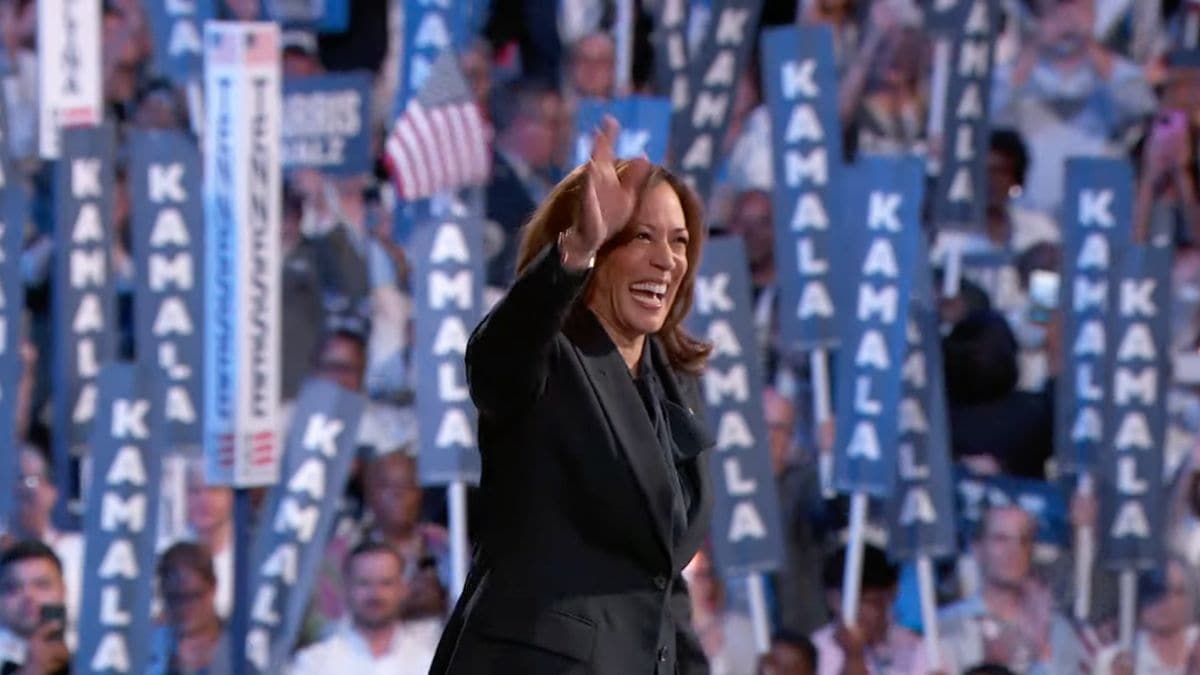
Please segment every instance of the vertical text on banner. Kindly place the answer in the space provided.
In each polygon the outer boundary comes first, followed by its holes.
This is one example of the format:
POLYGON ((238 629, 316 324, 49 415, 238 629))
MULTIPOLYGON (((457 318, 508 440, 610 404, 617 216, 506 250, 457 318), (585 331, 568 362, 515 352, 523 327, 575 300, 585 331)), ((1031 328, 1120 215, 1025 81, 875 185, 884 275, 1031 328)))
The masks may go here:
POLYGON ((62 498, 56 506, 56 517, 62 526, 76 525, 81 491, 78 459, 87 442, 96 410, 100 368, 115 356, 116 338, 115 294, 111 269, 111 223, 113 184, 113 130, 106 126, 63 129, 61 154, 54 171, 56 257, 52 283, 53 301, 54 443, 55 475, 62 498))
POLYGON ((414 247, 416 266, 416 328, 414 361, 417 368, 417 400, 420 478, 423 484, 447 484, 457 481, 478 483, 481 470, 476 431, 477 413, 470 399, 466 381, 465 354, 469 335, 482 316, 483 263, 482 228, 478 220, 447 218, 430 222, 415 232, 414 247))
POLYGON ((136 268, 134 298, 136 360, 157 372, 155 399, 163 408, 164 424, 158 446, 161 450, 177 444, 200 445, 202 437, 204 299, 203 295, 204 231, 202 196, 202 166, 198 148, 188 136, 178 132, 146 131, 131 134, 132 249, 136 268))
POLYGON ((152 32, 152 71, 167 78, 181 89, 193 83, 198 83, 202 77, 203 59, 203 45, 202 32, 204 22, 215 18, 215 0, 154 0, 143 4, 147 12, 152 32))
POLYGON ((832 31, 828 26, 789 26, 765 30, 762 43, 763 83, 771 119, 774 170, 773 205, 780 302, 780 335, 789 347, 809 348, 829 346, 836 338, 835 313, 831 290, 829 255, 832 238, 830 213, 838 210, 838 179, 842 165, 841 127, 838 115, 838 95, 832 31))
POLYGON ((205 26, 205 180, 204 185, 206 298, 204 364, 204 446, 206 471, 211 482, 247 486, 269 484, 277 479, 281 449, 278 427, 280 351, 280 137, 281 79, 278 25, 271 23, 206 22, 205 26))
POLYGON ((773 571, 783 564, 783 536, 778 499, 771 466, 762 400, 763 382, 751 315, 751 295, 742 240, 733 236, 709 240, 696 281, 690 326, 694 333, 714 346, 701 381, 708 421, 715 433, 715 447, 710 453, 709 468, 714 478, 715 493, 712 530, 712 540, 716 562, 726 575, 773 571))
POLYGON ((37 0, 38 88, 39 122, 39 155, 45 159, 57 159, 60 152, 60 130, 67 127, 99 125, 103 119, 101 56, 101 0, 37 0))
POLYGON ((1118 263, 1120 271, 1110 309, 1111 396, 1107 400, 1105 438, 1101 460, 1101 559, 1110 567, 1124 569, 1147 569, 1160 565, 1164 550, 1165 503, 1162 479, 1167 420, 1167 397, 1170 380, 1171 240, 1169 232, 1146 243, 1126 245, 1118 263))
POLYGON ((99 410, 91 438, 91 476, 85 520, 86 549, 81 616, 79 642, 73 673, 144 673, 149 660, 153 587, 148 581, 155 572, 158 504, 161 479, 161 455, 152 448, 152 438, 157 426, 157 406, 148 384, 152 375, 130 364, 109 364, 100 376, 99 410))
POLYGON ((281 672, 294 644, 311 597, 312 586, 325 549, 355 453, 356 432, 366 400, 325 380, 311 379, 300 389, 283 459, 282 480, 272 487, 264 511, 263 526, 258 528, 252 551, 251 585, 244 600, 251 608, 245 643, 234 652, 249 666, 244 672, 265 675, 281 672))
POLYGON ((867 156, 846 172, 844 184, 845 224, 838 264, 847 285, 840 289, 841 305, 847 309, 838 317, 841 351, 837 369, 836 427, 837 431, 833 479, 838 490, 889 497, 896 479, 896 442, 899 435, 898 412, 902 386, 901 368, 907 351, 906 334, 908 306, 920 236, 919 209, 923 194, 924 162, 912 156, 897 157, 867 156))
POLYGON ((688 65, 688 97, 681 102, 673 97, 674 110, 670 140, 670 156, 673 167, 685 182, 702 197, 709 194, 720 154, 719 147, 731 120, 736 80, 743 72, 752 48, 763 0, 714 0, 712 18, 698 52, 688 65))
POLYGON ((1114 307, 1118 269, 1115 259, 1131 240, 1133 172, 1127 161, 1115 159, 1072 158, 1067 161, 1064 217, 1063 271, 1059 306, 1062 311, 1064 367, 1057 383, 1055 416, 1055 457, 1062 473, 1094 471, 1106 433, 1104 416, 1111 379, 1109 316, 1114 307))

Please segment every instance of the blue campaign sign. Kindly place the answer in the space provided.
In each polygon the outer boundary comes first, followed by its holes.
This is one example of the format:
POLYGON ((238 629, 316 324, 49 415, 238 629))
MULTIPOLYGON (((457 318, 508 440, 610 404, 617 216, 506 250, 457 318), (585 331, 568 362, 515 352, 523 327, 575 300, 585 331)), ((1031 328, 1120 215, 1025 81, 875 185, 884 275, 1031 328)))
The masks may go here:
MULTIPOLYGON (((21 345, 23 337, 24 287, 21 271, 21 260, 24 237, 24 227, 28 217, 29 203, 20 183, 6 181, 0 189, 0 443, 11 449, 15 449, 18 432, 16 428, 16 396, 24 368, 21 352, 21 345)), ((0 485, 15 485, 19 474, 19 452, 11 450, 0 455, 0 485)), ((0 490, 0 518, 7 518, 11 512, 14 494, 12 490, 0 490)), ((4 162, 0 157, 0 165, 7 169, 4 162)))
POLYGON ((1171 286, 1172 244, 1170 235, 1155 237, 1150 243, 1126 245, 1118 263, 1119 275, 1110 307, 1108 354, 1111 362, 1111 391, 1105 410, 1104 441, 1099 461, 1101 560, 1110 567, 1122 569, 1147 569, 1161 565, 1164 548, 1166 493, 1162 486, 1167 423, 1167 396, 1170 383, 1171 347, 1170 314, 1172 306, 1171 286))
POLYGON ((204 355, 204 220, 202 187, 203 171, 199 149, 191 138, 179 132, 135 131, 130 135, 131 161, 130 165, 132 248, 135 267, 134 312, 136 359, 155 373, 155 400, 162 405, 165 423, 158 440, 161 449, 177 444, 199 445, 202 441, 204 355))
POLYGON ((683 110, 688 105, 690 98, 689 66, 691 62, 688 45, 689 0, 663 0, 659 5, 655 29, 655 88, 658 94, 669 97, 674 110, 683 110))
POLYGON ((693 309, 689 319, 689 330, 714 345, 703 378, 703 390, 708 419, 715 437, 715 448, 710 454, 710 472, 714 477, 715 495, 711 536, 715 559, 725 575, 772 571, 784 563, 783 532, 771 464, 762 401, 763 381, 751 316, 753 305, 742 240, 736 236, 709 240, 695 284, 693 309))
POLYGON ((285 28, 294 28, 318 31, 324 33, 341 33, 347 30, 349 22, 350 0, 262 0, 268 17, 285 28))
POLYGON ((698 195, 709 195, 720 152, 720 146, 731 119, 737 78, 743 73, 753 45, 763 0, 714 0, 712 17, 698 53, 689 61, 686 91, 682 93, 672 91, 673 111, 669 155, 672 167, 698 195))
POLYGON ((965 13, 952 43, 953 54, 948 65, 940 171, 933 193, 933 222, 937 225, 964 229, 981 227, 985 220, 987 168, 986 163, 990 132, 989 113, 994 41, 1000 29, 999 0, 965 0, 965 13))
POLYGON ((404 49, 400 72, 395 109, 397 115, 404 110, 405 104, 421 87, 427 79, 438 56, 447 51, 453 51, 464 46, 470 38, 469 3, 446 0, 404 0, 405 31, 403 43, 404 49))
POLYGON ((1111 378, 1111 362, 1108 357, 1110 341, 1108 317, 1114 306, 1118 256, 1131 240, 1133 170, 1127 161, 1119 159, 1072 158, 1067 161, 1063 227, 1063 267, 1059 306, 1062 311, 1064 365, 1056 389, 1055 430, 1055 457, 1061 471, 1071 473, 1094 470, 1106 432, 1104 415, 1111 378))
POLYGON ((837 69, 834 58, 832 30, 827 26, 788 26, 763 31, 762 44, 763 82, 771 120, 774 166, 773 211, 775 215, 776 266, 779 271, 780 333, 786 344, 802 348, 827 347, 836 339, 835 311, 832 299, 829 258, 832 242, 830 214, 838 209, 838 180, 842 167, 842 133, 838 113, 837 69))
POLYGON ((611 115, 620 123, 621 129, 615 148, 617 158, 628 159, 645 155, 652 163, 661 164, 665 161, 670 130, 671 104, 667 99, 641 96, 633 96, 609 101, 583 99, 579 103, 575 119, 576 140, 574 148, 574 163, 578 165, 586 162, 591 155, 593 134, 600 126, 605 115, 611 115))
POLYGON ((906 318, 921 234, 919 212, 923 195, 924 163, 913 156, 867 156, 846 172, 843 184, 844 220, 836 262, 844 285, 834 292, 845 311, 838 318, 841 352, 837 367, 836 398, 837 436, 834 465, 834 485, 840 490, 888 498, 895 483, 899 401, 902 390, 901 367, 906 354, 906 318))
POLYGON ((481 468, 476 431, 476 412, 468 393, 464 361, 468 337, 482 317, 483 257, 482 228, 478 220, 449 217, 420 225, 414 234, 415 285, 414 290, 416 332, 413 362, 417 364, 417 405, 419 436, 420 477, 423 484, 446 484, 456 481, 478 483, 481 468))
POLYGON ((76 514, 68 515, 70 507, 77 509, 80 492, 78 461, 88 439, 97 405, 97 381, 101 367, 115 356, 116 336, 115 293, 110 265, 113 180, 113 129, 107 126, 64 129, 62 137, 62 154, 54 169, 56 255, 53 276, 53 317, 54 441, 55 473, 62 498, 55 507, 59 524, 74 525, 76 514))
POLYGON ((954 471, 961 540, 964 545, 977 537, 984 516, 988 508, 1015 505, 1032 515, 1037 523, 1036 541, 1063 547, 1070 545, 1072 529, 1069 519, 1067 491, 1064 487, 1049 482, 1001 475, 985 477, 973 476, 960 469, 954 471))
POLYGON ((203 22, 216 18, 215 0, 151 0, 143 4, 147 12, 151 30, 153 52, 151 67, 152 71, 168 78, 179 87, 201 80, 203 64, 203 22))
POLYGON ((935 34, 945 36, 952 36, 960 32, 964 19, 964 15, 973 0, 929 0, 924 7, 924 24, 927 29, 935 34))
POLYGON ((233 651, 244 658, 245 671, 251 675, 280 673, 292 649, 311 598, 311 591, 350 471, 355 455, 356 434, 366 399, 327 381, 312 379, 303 386, 296 402, 292 425, 287 436, 280 481, 272 486, 252 550, 250 584, 242 601, 250 604, 249 625, 243 645, 233 651))
POLYGON ((938 298, 934 291, 924 246, 918 251, 914 296, 910 303, 906 341, 908 352, 902 367, 903 393, 899 408, 899 431, 897 488, 895 496, 889 501, 889 551, 893 556, 904 558, 926 555, 935 558, 947 556, 957 551, 954 493, 950 460, 947 407, 941 349, 938 298))
POLYGON ((369 172, 372 166, 369 143, 370 128, 371 75, 365 71, 288 79, 284 82, 282 112, 283 116, 281 149, 283 166, 287 168, 309 167, 336 174, 357 174, 369 172))
POLYGON ((158 404, 149 385, 154 375, 132 364, 109 364, 100 375, 96 420, 91 438, 91 477, 84 520, 86 541, 81 614, 79 644, 74 657, 73 672, 94 674, 145 673, 149 657, 152 622, 153 578, 156 556, 157 522, 161 474, 160 454, 153 447, 152 438, 157 430, 158 404))

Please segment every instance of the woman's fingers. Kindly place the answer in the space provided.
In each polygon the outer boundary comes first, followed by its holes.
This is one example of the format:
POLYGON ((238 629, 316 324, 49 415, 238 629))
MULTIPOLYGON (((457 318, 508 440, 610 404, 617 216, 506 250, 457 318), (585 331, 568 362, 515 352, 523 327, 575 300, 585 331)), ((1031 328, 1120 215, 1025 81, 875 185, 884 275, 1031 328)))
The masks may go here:
POLYGON ((612 115, 605 115, 601 124, 594 137, 592 156, 592 161, 605 165, 611 165, 615 158, 614 151, 614 146, 620 131, 620 125, 612 115))
POLYGON ((622 188, 634 196, 640 193, 649 177, 654 166, 644 157, 638 157, 630 161, 624 175, 620 180, 622 188))

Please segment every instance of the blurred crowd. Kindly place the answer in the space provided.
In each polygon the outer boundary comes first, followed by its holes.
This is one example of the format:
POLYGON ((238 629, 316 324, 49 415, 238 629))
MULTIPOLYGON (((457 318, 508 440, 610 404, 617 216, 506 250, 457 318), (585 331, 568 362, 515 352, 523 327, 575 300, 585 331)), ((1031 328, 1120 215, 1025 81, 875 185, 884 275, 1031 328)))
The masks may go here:
MULTIPOLYGON (((1116 583, 1097 569, 1089 620, 1073 618, 1070 543, 1040 541, 1035 515, 1011 504, 988 507, 978 531, 963 535, 960 555, 937 566, 940 645, 936 664, 923 644, 915 571, 888 558, 885 529, 869 528, 857 622, 852 628, 839 622, 847 503, 824 489, 835 429, 813 423, 808 360, 778 340, 771 133, 756 55, 738 82, 707 217, 713 233, 743 237, 768 388, 762 394, 788 555, 767 586, 774 639, 765 655, 756 649, 743 579, 723 577, 706 550, 687 567, 695 626, 716 674, 1121 674, 1200 673, 1197 571, 1200 567, 1200 377, 1191 360, 1200 339, 1200 203, 1196 153, 1200 130, 1200 4, 1186 0, 1000 0, 1002 24, 995 44, 985 221, 971 224, 969 251, 1002 253, 1006 264, 983 275, 966 268, 958 294, 942 299, 943 349, 953 460, 968 474, 1053 482, 1053 385, 1062 365, 1058 317, 1031 313, 1030 278, 1038 271, 1059 272, 1065 161, 1072 156, 1128 157, 1136 169, 1136 229, 1165 222, 1174 239, 1172 346, 1179 358, 1171 393, 1164 490, 1169 494, 1168 563, 1139 577, 1137 631, 1131 646, 1116 644, 1116 583)), ((410 262, 392 227, 396 199, 380 157, 389 126, 403 47, 404 2, 353 2, 346 34, 282 33, 284 78, 362 69, 375 74, 371 125, 375 172, 346 176, 301 169, 286 173, 283 200, 283 397, 292 400, 305 377, 327 378, 371 398, 358 432, 359 454, 320 568, 290 673, 425 673, 452 600, 445 492, 418 482, 410 262)), ((571 167, 579 101, 655 92, 653 30, 657 2, 635 1, 631 82, 618 91, 615 9, 610 0, 494 0, 472 19, 475 38, 458 54, 461 68, 493 131, 492 177, 486 188, 487 295, 494 300, 511 281, 521 224, 571 167)), ((22 347, 25 372, 17 399, 20 475, 0 557, 0 673, 63 673, 78 633, 83 553, 81 534, 56 530, 50 516, 61 496, 52 475, 49 290, 54 244, 49 167, 37 159, 37 0, 0 0, 0 90, 7 115, 6 149, 33 196, 21 269, 27 290, 28 339, 22 347)), ((846 160, 866 153, 934 153, 943 139, 929 136, 934 49, 917 0, 765 0, 763 26, 803 22, 829 25, 834 37, 846 160)), ((230 488, 207 485, 195 449, 179 449, 165 459, 152 673, 224 673, 233 596, 233 496, 230 488)), ((196 100, 147 68, 154 35, 142 0, 103 0, 102 46, 103 104, 121 139, 136 128, 195 132, 196 100)), ((118 142, 112 253, 120 298, 121 354, 134 354, 127 153, 118 142)), ((1095 500, 1073 496, 1066 519, 1076 528, 1096 522, 1095 500)), ((218 1, 223 18, 260 19, 258 1, 218 1)), ((689 33, 694 44, 702 38, 709 3, 690 2, 689 33)))

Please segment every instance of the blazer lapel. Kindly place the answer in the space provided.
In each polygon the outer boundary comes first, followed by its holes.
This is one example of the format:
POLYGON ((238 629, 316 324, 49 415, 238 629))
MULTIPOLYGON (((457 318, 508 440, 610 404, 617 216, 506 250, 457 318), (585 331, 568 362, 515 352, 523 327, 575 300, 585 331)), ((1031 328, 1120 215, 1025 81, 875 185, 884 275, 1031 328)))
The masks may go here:
POLYGON ((568 324, 567 330, 585 367, 584 371, 601 402, 610 427, 648 505, 656 535, 668 560, 672 558, 670 529, 673 492, 666 474, 656 435, 626 364, 602 327, 589 310, 580 310, 568 324))
POLYGON ((688 516, 688 526, 681 538, 677 553, 682 564, 686 564, 700 547, 709 530, 712 506, 712 486, 707 464, 712 459, 709 451, 714 447, 715 441, 709 431, 705 417, 697 378, 676 375, 671 367, 663 349, 657 340, 651 340, 652 355, 669 402, 675 404, 682 413, 673 420, 672 434, 681 451, 694 459, 681 465, 681 470, 689 472, 696 491, 688 516))

